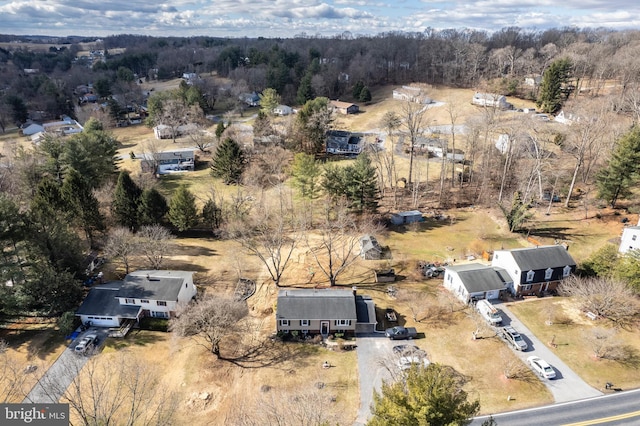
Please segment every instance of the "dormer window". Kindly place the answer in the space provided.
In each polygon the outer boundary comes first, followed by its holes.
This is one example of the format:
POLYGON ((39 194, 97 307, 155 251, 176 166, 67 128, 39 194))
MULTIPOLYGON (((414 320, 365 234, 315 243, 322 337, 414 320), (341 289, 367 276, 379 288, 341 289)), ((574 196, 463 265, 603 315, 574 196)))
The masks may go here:
POLYGON ((535 273, 532 270, 527 272, 526 279, 527 282, 532 282, 534 278, 535 273))
POLYGON ((549 268, 545 270, 545 280, 550 280, 551 278, 553 273, 553 269, 551 268, 549 268))
POLYGON ((571 274, 571 270, 572 270, 571 266, 568 265, 564 267, 563 272, 563 277, 567 277, 571 274))

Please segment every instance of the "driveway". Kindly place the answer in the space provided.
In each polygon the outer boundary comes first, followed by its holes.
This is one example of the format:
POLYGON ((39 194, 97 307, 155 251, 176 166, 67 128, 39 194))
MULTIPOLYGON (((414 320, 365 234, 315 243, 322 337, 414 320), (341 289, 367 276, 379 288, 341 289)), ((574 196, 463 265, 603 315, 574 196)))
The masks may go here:
POLYGON ((94 333, 98 335, 99 342, 98 346, 93 349, 93 353, 97 352, 107 336, 107 329, 103 329, 93 327, 82 333, 74 340, 70 344, 43 375, 22 402, 25 403, 57 403, 62 396, 86 363, 90 357, 76 354, 74 348, 81 338, 90 333, 94 333))
POLYGON ((563 402, 572 401, 604 395, 603 393, 595 389, 585 382, 574 372, 545 344, 535 337, 531 331, 520 322, 517 318, 508 308, 506 304, 495 301, 495 305, 503 311, 507 318, 503 317, 503 325, 511 325, 522 335, 530 347, 526 352, 514 351, 516 355, 526 363, 526 359, 531 355, 535 355, 547 361, 556 371, 556 379, 552 380, 544 380, 544 382, 554 397, 556 403, 563 402))

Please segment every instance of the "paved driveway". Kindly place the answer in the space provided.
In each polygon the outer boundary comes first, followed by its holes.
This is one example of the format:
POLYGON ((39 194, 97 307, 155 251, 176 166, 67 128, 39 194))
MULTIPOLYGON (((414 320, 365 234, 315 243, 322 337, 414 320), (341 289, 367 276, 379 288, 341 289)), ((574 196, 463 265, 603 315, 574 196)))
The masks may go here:
POLYGON ((503 315, 503 325, 511 325, 522 335, 529 345, 529 349, 524 352, 514 351, 518 357, 526 363, 527 356, 535 355, 545 360, 555 368, 557 376, 555 380, 543 380, 554 397, 556 403, 578 400, 602 395, 603 393, 595 389, 585 382, 574 372, 545 344, 535 337, 531 331, 520 322, 504 303, 496 302, 493 303, 500 308, 507 315, 503 315))

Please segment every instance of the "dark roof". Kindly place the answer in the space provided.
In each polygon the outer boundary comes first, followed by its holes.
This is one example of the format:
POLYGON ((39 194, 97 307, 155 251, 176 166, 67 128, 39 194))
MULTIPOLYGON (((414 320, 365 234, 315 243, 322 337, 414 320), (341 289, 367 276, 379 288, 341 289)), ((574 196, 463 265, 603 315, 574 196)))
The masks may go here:
POLYGON ((562 267, 567 266, 573 266, 577 265, 564 246, 557 245, 550 246, 539 246, 535 248, 526 248, 509 250, 515 261, 522 271, 537 270, 562 267))
POLYGON ((319 320, 324 319, 357 319, 355 302, 353 292, 349 290, 325 289, 298 289, 294 290, 280 290, 278 295, 277 310, 277 318, 294 320, 299 319, 319 320))
POLYGON ((375 318, 373 318, 373 322, 369 317, 369 310, 367 301, 372 301, 371 297, 367 296, 356 295, 355 298, 356 309, 357 321, 359 323, 371 323, 375 322, 375 318))
POLYGON ((506 270, 502 268, 489 266, 475 263, 452 266, 446 268, 457 273, 463 284, 469 293, 475 293, 503 289, 506 287, 506 282, 511 282, 512 280, 509 276, 506 270))
POLYGON ((113 317, 136 318, 141 306, 121 305, 118 300, 117 295, 119 290, 119 286, 114 286, 113 283, 106 284, 93 287, 89 292, 80 307, 76 312, 77 315, 82 315, 105 316, 113 317))
POLYGON ((139 270, 126 276, 121 287, 118 297, 137 298, 168 301, 177 301, 179 293, 185 278, 190 278, 194 272, 178 271, 154 270, 139 270))

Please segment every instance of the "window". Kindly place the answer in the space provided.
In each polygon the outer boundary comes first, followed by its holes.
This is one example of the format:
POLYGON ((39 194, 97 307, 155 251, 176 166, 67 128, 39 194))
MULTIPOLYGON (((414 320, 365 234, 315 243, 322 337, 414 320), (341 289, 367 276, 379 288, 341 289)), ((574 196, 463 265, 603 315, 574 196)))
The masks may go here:
POLYGON ((522 291, 529 291, 531 289, 531 285, 523 285, 522 287, 522 291))
POLYGON ((336 320, 335 323, 336 326, 349 326, 351 322, 350 320, 336 320))
POLYGON ((146 304, 150 303, 149 302, 149 300, 143 299, 142 298, 141 303, 146 304))
POLYGON ((282 326, 289 326, 290 324, 290 320, 279 320, 279 325, 282 326))
POLYGON ((550 280, 551 278, 553 273, 553 269, 551 268, 549 268, 545 270, 545 280, 550 280))
POLYGON ((300 326, 309 326, 310 324, 310 320, 300 320, 300 326))
POLYGON ((571 270, 572 270, 571 266, 568 265, 563 268, 563 277, 567 277, 571 274, 571 270))
POLYGON ((125 298, 125 304, 135 304, 135 299, 125 298))
POLYGON ((188 283, 185 283, 185 288, 188 288, 188 283))
POLYGON ((534 278, 535 272, 533 271, 528 271, 526 277, 526 281, 528 282, 532 282, 534 278))
POLYGON ((166 301, 156 301, 156 305, 159 306, 167 306, 167 305, 166 301))
POLYGON ((169 318, 169 314, 166 312, 151 311, 151 316, 155 318, 169 318))

